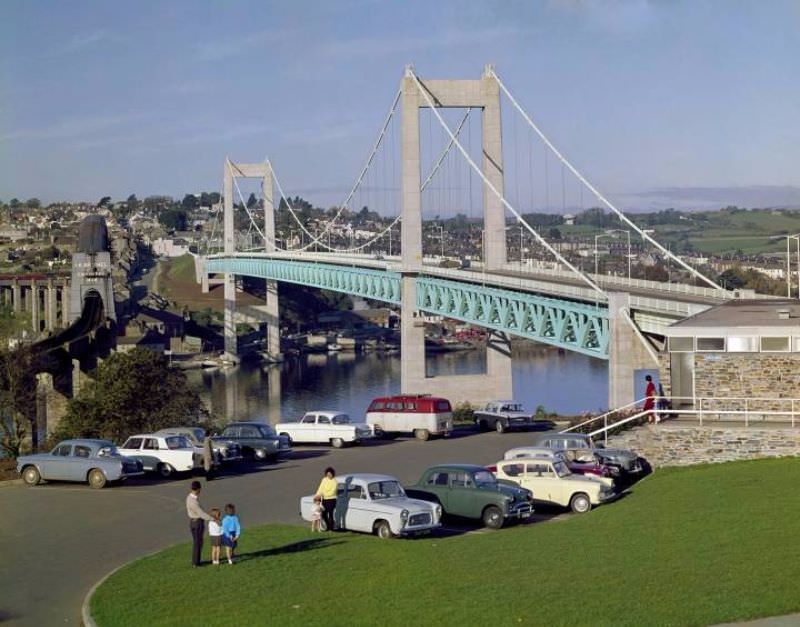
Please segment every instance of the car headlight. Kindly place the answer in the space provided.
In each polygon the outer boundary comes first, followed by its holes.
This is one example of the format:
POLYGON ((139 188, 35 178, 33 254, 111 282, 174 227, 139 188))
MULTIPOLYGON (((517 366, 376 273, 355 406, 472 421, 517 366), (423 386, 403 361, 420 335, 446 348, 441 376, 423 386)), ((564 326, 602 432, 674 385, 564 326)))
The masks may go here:
POLYGON ((409 513, 407 509, 403 509, 400 514, 400 518, 401 520, 404 524, 408 521, 409 513))
POLYGON ((442 509, 441 505, 436 504, 435 510, 436 520, 440 520, 442 516, 442 509))

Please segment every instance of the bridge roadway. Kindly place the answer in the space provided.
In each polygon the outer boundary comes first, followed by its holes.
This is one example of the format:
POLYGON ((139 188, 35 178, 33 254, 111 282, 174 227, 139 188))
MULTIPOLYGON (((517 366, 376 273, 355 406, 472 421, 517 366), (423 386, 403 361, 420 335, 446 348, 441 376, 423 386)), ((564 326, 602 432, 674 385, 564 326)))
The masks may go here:
MULTIPOLYGON (((715 289, 675 283, 668 283, 605 275, 589 275, 605 291, 628 292, 631 296, 631 307, 644 330, 657 332, 676 320, 684 318, 736 297, 737 293, 722 289, 715 289)), ((427 275, 454 280, 485 284, 489 286, 547 295, 593 304, 606 304, 606 296, 595 291, 570 271, 551 269, 511 262, 504 264, 501 270, 484 271, 480 262, 472 262, 470 268, 445 268, 440 266, 441 258, 427 256, 423 261, 423 272, 427 275)), ((236 253, 235 256, 253 258, 261 257, 332 264, 400 272, 402 268, 400 257, 380 257, 376 255, 286 251, 275 251, 267 253, 254 252, 236 253)), ((743 295, 749 298, 772 298, 749 292, 743 295)))

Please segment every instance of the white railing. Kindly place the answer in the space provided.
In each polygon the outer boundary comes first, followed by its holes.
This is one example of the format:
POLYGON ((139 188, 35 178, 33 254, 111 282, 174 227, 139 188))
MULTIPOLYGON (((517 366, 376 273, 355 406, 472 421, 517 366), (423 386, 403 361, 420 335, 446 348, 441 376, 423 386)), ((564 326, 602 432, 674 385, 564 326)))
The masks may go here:
POLYGON ((655 398, 656 409, 635 411, 645 403, 646 399, 641 399, 564 429, 559 433, 568 433, 589 425, 597 425, 596 429, 589 431, 591 437, 602 435, 606 442, 610 431, 642 418, 653 416, 660 420, 696 418, 698 426, 727 421, 743 422, 744 427, 748 428, 753 425, 774 424, 787 424, 794 428, 799 424, 798 415, 800 408, 800 398, 759 397, 693 397, 665 396, 655 398), (625 413, 633 411, 631 415, 615 421, 613 416, 621 412, 625 413))

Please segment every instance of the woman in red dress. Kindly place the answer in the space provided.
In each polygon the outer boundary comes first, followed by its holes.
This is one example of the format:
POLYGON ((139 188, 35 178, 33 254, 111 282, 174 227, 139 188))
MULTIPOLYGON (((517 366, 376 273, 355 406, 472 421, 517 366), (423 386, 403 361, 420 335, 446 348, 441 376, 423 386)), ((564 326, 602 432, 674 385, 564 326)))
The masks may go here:
MULTIPOLYGON (((656 387, 652 380, 652 375, 646 375, 645 379, 647 383, 645 393, 646 396, 643 410, 646 411, 655 409, 656 393, 656 387)), ((648 414, 648 423, 652 423, 656 422, 656 417, 655 413, 648 414)))

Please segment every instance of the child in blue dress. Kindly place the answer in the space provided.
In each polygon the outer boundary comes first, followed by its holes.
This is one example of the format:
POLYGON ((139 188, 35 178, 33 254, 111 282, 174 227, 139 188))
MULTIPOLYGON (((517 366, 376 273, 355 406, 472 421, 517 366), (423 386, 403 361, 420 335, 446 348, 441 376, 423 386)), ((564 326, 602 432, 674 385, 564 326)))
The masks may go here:
POLYGON ((236 515, 235 506, 229 503, 224 507, 225 515, 222 520, 222 542, 226 549, 227 559, 229 564, 233 564, 234 553, 237 546, 239 537, 241 533, 241 527, 238 516, 236 515))

